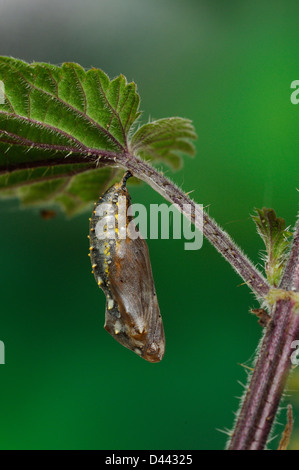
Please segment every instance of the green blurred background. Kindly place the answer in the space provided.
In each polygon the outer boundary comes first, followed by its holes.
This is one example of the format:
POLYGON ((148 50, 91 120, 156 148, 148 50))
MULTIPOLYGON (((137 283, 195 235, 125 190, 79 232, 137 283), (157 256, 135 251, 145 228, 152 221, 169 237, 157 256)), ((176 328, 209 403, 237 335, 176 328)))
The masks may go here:
MULTIPOLYGON (((1 306, 0 311, 0 338, 6 346, 6 364, 0 367, 0 448, 6 449, 222 449, 227 439, 218 429, 231 428, 243 388, 238 382, 246 383, 246 373, 239 363, 250 364, 262 330, 247 310, 258 305, 247 287, 206 240, 199 251, 184 251, 183 240, 149 240, 152 266, 166 334, 166 355, 160 364, 147 363, 118 344, 103 330, 105 298, 94 282, 88 256, 88 212, 68 221, 60 211, 54 220, 42 221, 38 209, 20 210, 18 201, 0 201, 1 306)), ((44 61, 56 64, 71 60, 87 67, 101 67, 111 78, 121 73, 138 84, 144 121, 176 115, 193 119, 198 135, 196 159, 186 158, 184 168, 175 174, 167 168, 167 174, 199 203, 209 206, 210 213, 258 264, 262 244, 249 217, 256 207, 272 207, 293 226, 298 206, 298 107, 290 103, 290 83, 299 78, 298 59, 298 20, 299 6, 297 1, 119 0, 53 0, 49 2, 42 0, 1 0, 0 5, 0 53, 29 61, 44 61)), ((146 185, 131 188, 133 203, 163 203, 163 199, 146 185)), ((283 410, 274 434, 281 434, 286 417, 283 410)), ((298 415, 298 381, 291 395, 298 415)), ((269 446, 277 447, 278 437, 269 446)), ((295 431, 292 447, 297 447, 295 431)))

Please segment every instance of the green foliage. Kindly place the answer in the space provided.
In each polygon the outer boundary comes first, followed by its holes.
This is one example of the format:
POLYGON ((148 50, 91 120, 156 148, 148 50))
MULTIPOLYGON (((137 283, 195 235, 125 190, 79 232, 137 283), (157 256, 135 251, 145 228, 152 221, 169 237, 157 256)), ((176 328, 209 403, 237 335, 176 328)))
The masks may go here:
POLYGON ((179 153, 182 152, 191 155, 195 155, 195 150, 194 146, 190 140, 197 138, 190 120, 174 117, 173 118, 161 119, 142 126, 133 136, 131 142, 131 148, 133 153, 138 153, 142 158, 152 160, 163 160, 172 165, 175 170, 181 167, 181 159, 179 153))
POLYGON ((258 232, 264 242, 267 251, 263 257, 265 264, 265 271, 269 282, 271 286, 277 287, 279 283, 286 260, 290 245, 289 237, 292 235, 285 226, 285 219, 277 217, 275 211, 272 209, 262 208, 264 209, 256 209, 257 215, 252 217, 257 227, 258 232))
POLYGON ((119 170, 103 167, 97 163, 99 152, 122 153, 132 152, 150 160, 163 160, 177 169, 180 163, 178 152, 193 154, 195 150, 189 140, 196 137, 190 121, 179 118, 164 119, 142 126, 133 136, 130 143, 128 135, 132 135, 132 126, 140 116, 139 107, 139 98, 135 83, 128 83, 122 74, 111 81, 102 70, 93 68, 87 71, 76 63, 65 63, 60 67, 44 63, 28 64, 22 61, 6 57, 0 57, 0 79, 4 84, 4 103, 0 104, 0 194, 11 197, 19 196, 24 204, 38 204, 48 202, 59 202, 67 213, 71 214, 82 210, 99 196, 111 182, 119 177, 119 170))

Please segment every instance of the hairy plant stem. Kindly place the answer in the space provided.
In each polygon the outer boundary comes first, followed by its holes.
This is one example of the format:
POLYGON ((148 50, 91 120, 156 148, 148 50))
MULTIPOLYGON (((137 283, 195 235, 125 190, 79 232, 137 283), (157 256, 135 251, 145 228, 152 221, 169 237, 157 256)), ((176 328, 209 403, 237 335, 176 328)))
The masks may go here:
POLYGON ((207 214, 178 187, 146 162, 135 157, 129 153, 117 155, 115 163, 130 171, 133 175, 144 181, 171 203, 176 204, 178 208, 199 229, 202 230, 204 235, 210 242, 223 256, 249 286, 258 297, 263 298, 266 296, 269 290, 269 285, 265 279, 241 250, 232 240, 228 234, 220 228, 212 218, 207 214), (191 211, 189 217, 185 212, 185 208, 191 206, 191 211), (203 219, 203 226, 198 222, 203 219))
POLYGON ((250 381, 246 389, 246 395, 236 423, 234 431, 228 448, 231 450, 262 450, 265 446, 274 421, 287 379, 291 365, 290 357, 294 350, 292 343, 299 336, 299 316, 296 312, 295 304, 290 300, 279 300, 275 306, 272 318, 267 328, 259 353, 258 359, 250 381))
POLYGON ((292 293, 299 291, 299 223, 297 223, 292 246, 286 268, 279 287, 286 290, 281 292, 282 300, 277 299, 273 309, 272 318, 268 326, 258 353, 258 359, 247 387, 243 403, 239 412, 231 440, 228 445, 229 450, 262 450, 265 446, 277 412, 291 367, 291 356, 294 351, 293 341, 298 340, 299 336, 299 317, 298 304, 294 300, 292 293))
MULTIPOLYGON (((126 170, 130 170, 133 175, 144 181, 171 203, 176 204, 178 209, 199 229, 203 231, 203 233, 210 242, 223 256, 231 265, 246 283, 259 298, 264 298, 267 294, 269 290, 269 285, 261 273, 252 263, 241 250, 232 240, 228 234, 220 228, 212 218, 206 213, 179 188, 151 165, 136 157, 131 152, 113 152, 105 151, 89 148, 60 147, 50 146, 52 150, 59 152, 68 152, 64 159, 60 157, 53 157, 49 160, 35 161, 29 164, 16 163, 12 166, 7 165, 1 170, 4 172, 12 172, 23 168, 58 165, 62 164, 71 163, 85 164, 92 163, 101 166, 121 167, 126 170), (191 209, 189 214, 184 211, 187 206, 191 209), (203 226, 199 223, 203 219, 203 226)), ((38 147, 43 144, 38 144, 32 143, 30 147, 38 147)), ((26 141, 21 145, 29 145, 26 141)))
POLYGON ((299 216, 297 222, 295 229, 292 246, 285 270, 280 283, 280 288, 285 289, 297 291, 299 290, 299 261, 298 263, 299 257, 299 216))

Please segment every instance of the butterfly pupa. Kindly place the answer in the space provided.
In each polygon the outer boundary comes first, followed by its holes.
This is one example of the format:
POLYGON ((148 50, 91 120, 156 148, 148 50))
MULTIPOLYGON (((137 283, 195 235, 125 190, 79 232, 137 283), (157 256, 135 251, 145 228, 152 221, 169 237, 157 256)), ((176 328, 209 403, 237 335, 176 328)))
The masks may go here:
POLYGON ((93 272, 97 283, 104 292, 106 297, 105 323, 104 328, 121 344, 149 362, 158 362, 162 359, 165 349, 165 338, 163 325, 156 294, 148 248, 146 242, 142 237, 135 224, 132 216, 127 214, 131 203, 130 197, 126 185, 127 179, 133 175, 128 171, 119 183, 113 184, 99 199, 94 208, 90 222, 90 256, 93 272), (123 218, 120 213, 120 207, 126 207, 123 218))

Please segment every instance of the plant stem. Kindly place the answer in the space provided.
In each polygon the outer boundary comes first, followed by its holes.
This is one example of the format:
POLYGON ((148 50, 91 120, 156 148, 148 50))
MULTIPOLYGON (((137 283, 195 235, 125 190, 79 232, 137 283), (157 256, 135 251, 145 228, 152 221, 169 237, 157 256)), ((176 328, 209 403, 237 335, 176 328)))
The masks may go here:
POLYGON ((231 450, 262 450, 265 446, 275 418, 285 385, 291 365, 290 358, 293 351, 292 342, 299 336, 299 315, 295 313, 295 304, 290 300, 281 300, 276 303, 272 319, 269 324, 265 334, 254 371, 247 389, 246 395, 228 448, 231 450))
MULTIPOLYGON (((246 283, 259 298, 264 298, 267 294, 269 290, 269 285, 261 273, 252 263, 224 230, 220 228, 212 218, 206 213, 179 188, 161 173, 149 164, 128 152, 118 153, 84 147, 79 149, 72 147, 58 146, 48 145, 49 150, 68 153, 63 160, 61 156, 47 160, 35 161, 29 164, 16 163, 10 166, 7 162, 2 172, 12 172, 24 168, 35 168, 69 163, 90 164, 100 166, 121 167, 126 170, 130 170, 133 175, 144 181, 171 203, 176 204, 179 210, 198 228, 231 265, 246 283), (184 212, 184 206, 191 209, 190 213, 184 212), (202 219, 203 225, 199 224, 202 219)), ((32 143, 31 147, 43 148, 41 143, 32 143)), ((22 145, 28 145, 25 141, 22 145)))
MULTIPOLYGON (((298 307, 291 295, 288 299, 278 300, 274 306, 272 318, 267 328, 258 356, 257 362, 247 388, 243 403, 240 410, 231 439, 228 446, 229 450, 260 450, 264 448, 273 424, 291 367, 291 354, 295 351, 291 344, 299 338, 299 316, 298 307)), ((280 286, 292 292, 299 292, 299 224, 297 224, 289 257, 280 286)))
POLYGON ((299 256, 299 216, 297 222, 295 229, 292 246, 286 267, 279 287, 282 289, 285 289, 299 291, 299 262, 298 264, 299 256))
POLYGON ((189 219, 198 229, 202 229, 203 233, 213 246, 217 249, 255 293, 259 297, 264 298, 267 294, 269 290, 269 285, 263 276, 241 250, 232 240, 228 234, 218 226, 214 220, 206 213, 178 187, 172 182, 150 165, 128 153, 124 154, 118 154, 115 159, 115 163, 131 171, 133 175, 144 181, 171 203, 176 204, 181 212, 188 217, 184 212, 184 206, 191 207, 191 213, 189 219), (198 222, 202 217, 203 223, 202 227, 198 222))

